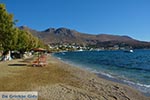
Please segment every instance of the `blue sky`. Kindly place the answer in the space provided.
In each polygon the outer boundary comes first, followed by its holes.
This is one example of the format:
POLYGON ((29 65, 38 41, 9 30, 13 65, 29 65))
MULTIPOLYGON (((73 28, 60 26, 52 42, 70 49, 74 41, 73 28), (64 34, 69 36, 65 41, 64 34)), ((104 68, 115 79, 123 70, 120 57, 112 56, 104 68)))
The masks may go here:
POLYGON ((139 40, 150 41, 150 0, 0 0, 0 2, 6 4, 7 11, 14 14, 14 19, 20 20, 17 24, 17 26, 25 25, 31 28, 38 30, 44 30, 50 27, 58 28, 60 27, 64 27, 77 30, 77 31, 85 33, 95 34, 104 33, 118 35, 127 35, 139 40))

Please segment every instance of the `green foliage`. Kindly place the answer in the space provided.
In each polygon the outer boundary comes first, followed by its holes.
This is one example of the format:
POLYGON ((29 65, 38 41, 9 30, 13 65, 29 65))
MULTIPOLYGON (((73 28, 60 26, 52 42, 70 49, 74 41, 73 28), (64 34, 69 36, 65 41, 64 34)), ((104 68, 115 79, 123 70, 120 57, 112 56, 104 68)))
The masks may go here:
POLYGON ((24 51, 28 51, 34 48, 41 47, 45 48, 44 43, 36 37, 35 37, 29 32, 21 30, 18 29, 18 32, 16 32, 16 37, 14 34, 14 41, 15 39, 14 45, 16 42, 15 50, 24 51), (17 41, 16 39, 17 36, 17 41))
POLYGON ((12 50, 27 51, 32 49, 33 48, 40 47, 44 47, 44 43, 38 39, 39 38, 33 36, 30 32, 24 31, 17 28, 15 28, 15 22, 17 22, 13 20, 13 15, 8 13, 5 8, 5 5, 4 4, 0 4, 0 49, 8 50, 12 50))
POLYGON ((11 49, 12 41, 11 37, 13 36, 14 32, 14 27, 13 29, 14 24, 13 19, 13 15, 8 13, 5 8, 5 5, 4 4, 0 4, 0 42, 3 48, 10 49, 11 49))

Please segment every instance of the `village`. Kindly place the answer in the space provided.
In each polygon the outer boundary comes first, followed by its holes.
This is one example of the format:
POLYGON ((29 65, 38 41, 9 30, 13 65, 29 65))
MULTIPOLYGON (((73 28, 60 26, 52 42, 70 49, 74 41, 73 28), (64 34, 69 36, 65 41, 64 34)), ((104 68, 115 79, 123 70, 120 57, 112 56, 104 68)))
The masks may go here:
POLYGON ((116 45, 109 47, 100 47, 94 46, 88 45, 90 46, 86 45, 79 45, 78 43, 78 45, 75 43, 71 43, 73 44, 61 44, 49 45, 49 49, 52 51, 56 52, 61 51, 96 51, 111 50, 125 50, 130 48, 130 49, 133 47, 129 46, 122 46, 116 45))

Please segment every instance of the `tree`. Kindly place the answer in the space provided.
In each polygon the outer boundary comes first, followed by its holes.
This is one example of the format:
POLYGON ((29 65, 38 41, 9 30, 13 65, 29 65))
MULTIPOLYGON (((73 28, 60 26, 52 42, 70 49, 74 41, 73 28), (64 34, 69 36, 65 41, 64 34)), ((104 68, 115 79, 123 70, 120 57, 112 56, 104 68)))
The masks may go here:
POLYGON ((43 47, 45 46, 43 42, 36 37, 33 36, 30 32, 23 30, 21 30, 15 27, 15 22, 13 18, 13 14, 9 14, 5 8, 5 5, 4 4, 0 4, 0 50, 3 49, 5 51, 17 50, 23 52, 31 50, 33 48, 39 47, 43 47))
POLYGON ((14 34, 15 29, 14 31, 14 26, 13 15, 8 13, 5 8, 5 5, 4 4, 0 4, 0 42, 2 46, 5 50, 11 50, 12 48, 11 49, 12 45, 12 37, 15 33, 14 34))

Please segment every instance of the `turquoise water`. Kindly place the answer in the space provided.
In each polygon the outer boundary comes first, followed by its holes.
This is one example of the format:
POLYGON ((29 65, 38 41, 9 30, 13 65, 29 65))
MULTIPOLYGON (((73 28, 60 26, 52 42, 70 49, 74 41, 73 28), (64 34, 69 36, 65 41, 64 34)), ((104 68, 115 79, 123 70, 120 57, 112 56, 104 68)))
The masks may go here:
POLYGON ((150 50, 134 50, 134 52, 132 53, 128 53, 121 51, 91 51, 73 52, 69 52, 55 53, 54 56, 55 56, 62 60, 71 64, 77 65, 77 66, 85 68, 99 75, 105 76, 106 77, 112 80, 113 79, 129 85, 137 89, 146 94, 150 95, 150 50))

